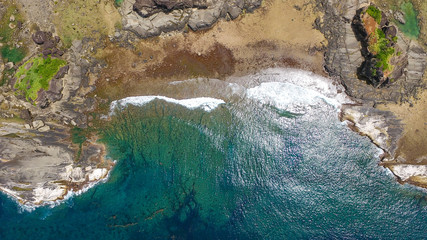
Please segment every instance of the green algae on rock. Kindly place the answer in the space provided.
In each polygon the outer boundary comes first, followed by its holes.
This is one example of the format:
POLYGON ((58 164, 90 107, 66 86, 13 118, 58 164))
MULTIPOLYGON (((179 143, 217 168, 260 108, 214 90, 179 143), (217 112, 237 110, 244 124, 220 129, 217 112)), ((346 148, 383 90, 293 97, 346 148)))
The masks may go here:
POLYGON ((66 65, 66 61, 61 59, 36 57, 28 60, 26 63, 19 67, 19 68, 15 75, 17 81, 14 86, 19 92, 25 96, 27 100, 37 101, 36 100, 38 96, 38 91, 41 89, 47 90, 49 87, 49 83, 51 79, 55 76, 61 67, 66 65))
POLYGON ((362 54, 365 59, 357 74, 362 78, 366 78, 368 82, 376 87, 380 87, 386 85, 402 75, 402 70, 407 62, 398 60, 399 59, 404 59, 397 44, 397 30, 395 26, 391 25, 387 17, 380 9, 373 5, 369 5, 371 6, 359 9, 353 20, 353 28, 358 39, 362 45, 362 54))

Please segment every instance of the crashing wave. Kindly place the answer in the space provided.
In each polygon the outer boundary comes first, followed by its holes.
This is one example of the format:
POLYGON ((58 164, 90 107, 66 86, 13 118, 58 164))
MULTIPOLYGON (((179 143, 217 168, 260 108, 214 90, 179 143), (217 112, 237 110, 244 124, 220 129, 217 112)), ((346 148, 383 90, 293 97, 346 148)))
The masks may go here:
POLYGON ((163 96, 137 96, 133 97, 129 97, 121 99, 122 100, 113 101, 110 106, 111 113, 117 108, 121 108, 125 107, 129 104, 136 106, 142 106, 152 101, 157 99, 167 101, 167 102, 177 104, 185 107, 189 109, 196 109, 200 108, 207 112, 212 111, 220 105, 226 103, 222 100, 213 98, 205 97, 194 98, 179 100, 163 96))

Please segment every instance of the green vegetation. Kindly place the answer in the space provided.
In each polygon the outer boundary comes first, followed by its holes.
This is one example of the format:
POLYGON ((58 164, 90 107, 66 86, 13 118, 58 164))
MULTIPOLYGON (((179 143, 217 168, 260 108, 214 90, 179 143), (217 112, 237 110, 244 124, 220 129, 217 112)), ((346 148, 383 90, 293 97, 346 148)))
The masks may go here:
POLYGON ((380 29, 376 29, 375 34, 370 35, 370 43, 375 42, 369 46, 369 51, 373 54, 374 54, 376 59, 377 59, 376 67, 381 68, 385 71, 390 71, 394 68, 393 67, 389 62, 395 51, 396 50, 392 47, 387 47, 390 42, 386 37, 384 32, 380 29))
POLYGON ((87 140, 87 136, 91 133, 92 130, 90 128, 82 129, 84 128, 74 127, 71 131, 71 140, 73 144, 77 144, 78 146, 78 150, 76 155, 75 156, 75 160, 73 161, 77 162, 79 161, 81 156, 83 143, 87 140))
POLYGON ((73 144, 79 144, 79 145, 83 144, 86 140, 87 131, 84 129, 76 127, 74 127, 71 131, 71 135, 72 139, 71 139, 73 144))
POLYGON ((38 91, 42 88, 46 90, 49 88, 49 82, 55 75, 62 66, 66 65, 66 61, 59 59, 53 59, 49 57, 45 59, 41 57, 36 57, 29 60, 19 68, 15 75, 17 81, 14 87, 18 89, 26 98, 27 100, 31 100, 35 101, 38 96, 38 91))
POLYGON ((123 0, 115 0, 115 5, 117 6, 121 6, 121 5, 123 2, 123 0))
POLYGON ((6 59, 7 62, 12 62, 16 64, 17 63, 23 60, 26 54, 26 51, 22 48, 10 48, 10 47, 6 45, 1 50, 1 54, 3 59, 6 59))
POLYGON ((121 22, 121 17, 114 5, 117 4, 117 1, 107 0, 75 0, 71 1, 58 1, 54 6, 54 12, 56 13, 53 18, 55 24, 58 28, 58 33, 66 47, 70 47, 73 41, 77 39, 82 39, 85 37, 89 37, 93 39, 98 40, 109 34, 114 33, 114 27, 117 22, 121 22))
MULTIPOLYGON (((2 16, 0 14, 0 41, 1 45, 0 50, 1 57, 7 62, 11 62, 16 63, 20 62, 24 59, 27 52, 26 47, 23 46, 18 48, 14 47, 15 43, 19 43, 22 40, 19 35, 20 30, 17 26, 19 22, 24 22, 23 18, 19 11, 18 6, 14 5, 12 1, 3 1, 2 4, 4 4, 5 9, 2 16)), ((8 76, 12 77, 15 69, 6 69, 0 76, 0 86, 4 85, 7 81, 8 76)))
POLYGON ((381 16, 381 11, 377 8, 375 6, 371 5, 371 7, 370 5, 366 11, 369 15, 375 19, 378 24, 382 23, 381 22, 382 14, 381 16))
POLYGON ((396 23, 401 31, 407 36, 413 39, 418 39, 418 38, 420 34, 420 28, 418 24, 417 18, 417 14, 411 2, 403 2, 400 7, 402 12, 404 13, 405 23, 406 24, 396 23))

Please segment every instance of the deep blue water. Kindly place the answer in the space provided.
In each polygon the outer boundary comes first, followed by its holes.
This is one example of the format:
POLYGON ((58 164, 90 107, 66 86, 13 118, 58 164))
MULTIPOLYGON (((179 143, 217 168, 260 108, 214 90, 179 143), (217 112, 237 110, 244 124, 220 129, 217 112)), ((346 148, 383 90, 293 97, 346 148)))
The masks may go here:
POLYGON ((323 104, 312 107, 304 114, 295 115, 279 109, 274 106, 242 98, 230 100, 209 113, 200 109, 192 110, 160 100, 155 100, 141 107, 132 106, 117 114, 103 132, 104 140, 109 147, 111 157, 119 160, 108 181, 53 208, 41 207, 32 212, 22 211, 17 204, 4 195, 0 195, 0 239, 427 239, 427 195, 425 191, 406 185, 399 185, 388 171, 378 165, 378 149, 366 138, 358 135, 339 122, 336 111, 331 105, 323 104))

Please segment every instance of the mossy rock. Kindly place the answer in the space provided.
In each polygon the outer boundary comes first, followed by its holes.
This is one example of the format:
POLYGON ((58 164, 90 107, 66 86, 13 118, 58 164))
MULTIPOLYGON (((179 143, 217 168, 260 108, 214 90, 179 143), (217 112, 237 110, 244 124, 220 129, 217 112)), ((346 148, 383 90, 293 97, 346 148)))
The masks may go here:
POLYGON ((36 57, 30 59, 21 66, 19 68, 15 75, 17 80, 14 86, 20 94, 24 95, 28 101, 36 101, 40 89, 48 90, 50 80, 54 77, 61 67, 66 66, 66 61, 59 59, 55 59, 50 57, 46 58, 40 57, 36 57))

